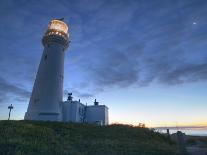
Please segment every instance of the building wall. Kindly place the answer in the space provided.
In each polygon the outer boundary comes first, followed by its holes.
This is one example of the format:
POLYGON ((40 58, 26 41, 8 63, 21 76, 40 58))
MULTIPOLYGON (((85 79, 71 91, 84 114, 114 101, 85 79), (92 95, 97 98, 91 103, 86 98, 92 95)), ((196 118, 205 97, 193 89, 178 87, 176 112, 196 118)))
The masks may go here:
POLYGON ((86 106, 83 104, 77 101, 64 101, 66 102, 62 102, 62 109, 63 121, 66 122, 72 122, 83 123, 83 122, 95 124, 104 125, 108 125, 108 107, 107 107, 104 105, 98 105, 86 106))
POLYGON ((103 125, 108 125, 108 107, 107 107, 104 105, 93 105, 91 106, 87 106, 86 109, 86 122, 91 123, 93 123, 103 125))
POLYGON ((62 44, 60 44, 53 42, 46 46, 45 46, 39 66, 30 100, 27 112, 25 116, 25 119, 32 120, 43 120, 60 121, 62 120, 61 115, 61 107, 60 103, 62 102, 63 90, 63 82, 64 60, 64 54, 65 54, 63 50, 64 48, 62 44))
POLYGON ((62 108, 63 116, 63 121, 68 122, 77 122, 81 123, 84 122, 85 109, 85 105, 84 105, 81 103, 77 101, 66 101, 64 102, 63 103, 63 110, 62 108))

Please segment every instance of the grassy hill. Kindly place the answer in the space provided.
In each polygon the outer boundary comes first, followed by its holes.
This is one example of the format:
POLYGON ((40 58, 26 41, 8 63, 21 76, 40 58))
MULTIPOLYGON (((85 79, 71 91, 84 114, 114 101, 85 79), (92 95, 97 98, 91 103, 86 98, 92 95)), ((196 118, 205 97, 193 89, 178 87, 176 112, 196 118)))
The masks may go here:
POLYGON ((0 155, 8 154, 35 155, 47 154, 51 155, 55 154, 60 155, 178 155, 176 145, 171 143, 166 137, 160 134, 145 128, 141 128, 124 125, 112 125, 104 127, 97 126, 93 125, 83 124, 68 123, 52 122, 28 121, 0 121, 0 155))

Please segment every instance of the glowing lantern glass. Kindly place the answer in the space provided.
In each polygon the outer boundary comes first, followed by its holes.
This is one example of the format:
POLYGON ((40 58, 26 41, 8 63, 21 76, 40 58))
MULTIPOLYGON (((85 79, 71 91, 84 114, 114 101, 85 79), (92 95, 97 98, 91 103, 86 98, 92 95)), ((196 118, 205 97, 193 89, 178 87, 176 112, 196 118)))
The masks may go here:
POLYGON ((68 32, 68 27, 63 21, 57 20, 53 20, 49 23, 48 28, 49 29, 60 31, 61 31, 67 34, 68 32))

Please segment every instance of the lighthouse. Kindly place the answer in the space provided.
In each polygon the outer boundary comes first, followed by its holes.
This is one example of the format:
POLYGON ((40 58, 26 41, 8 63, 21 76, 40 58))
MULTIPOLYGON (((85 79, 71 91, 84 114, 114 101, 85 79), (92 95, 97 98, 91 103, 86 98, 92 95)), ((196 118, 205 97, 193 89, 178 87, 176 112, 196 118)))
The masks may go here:
POLYGON ((50 21, 47 29, 42 39, 42 43, 44 48, 41 59, 36 77, 34 84, 27 111, 25 114, 25 120, 41 120, 48 121, 46 120, 55 121, 62 121, 62 108, 63 90, 64 68, 64 60, 65 52, 69 44, 69 38, 68 27, 66 23, 61 19, 55 19, 50 21))
POLYGON ((39 66, 33 88, 28 107, 27 111, 25 114, 24 119, 27 120, 53 121, 73 122, 80 123, 88 123, 102 125, 108 125, 108 107, 100 104, 95 99, 94 105, 86 105, 77 100, 73 100, 72 93, 68 93, 68 100, 63 102, 63 90, 64 68, 64 60, 65 52, 69 44, 69 38, 68 27, 66 23, 61 19, 55 19, 50 21, 47 29, 42 39, 42 43, 44 48, 39 66))

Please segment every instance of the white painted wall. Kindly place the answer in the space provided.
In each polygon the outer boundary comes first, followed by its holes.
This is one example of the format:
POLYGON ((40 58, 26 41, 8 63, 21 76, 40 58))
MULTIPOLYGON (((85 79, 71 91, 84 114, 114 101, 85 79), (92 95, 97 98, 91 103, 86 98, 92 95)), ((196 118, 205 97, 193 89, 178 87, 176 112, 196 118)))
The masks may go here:
POLYGON ((63 103, 63 121, 68 122, 74 122, 83 123, 84 113, 85 107, 86 106, 81 103, 77 101, 66 101, 64 102, 63 103))
POLYGON ((32 120, 40 120, 61 121, 62 119, 62 115, 61 111, 62 111, 61 105, 63 94, 63 86, 64 64, 64 54, 65 56, 64 48, 65 50, 64 44, 59 43, 55 41, 53 36, 53 40, 52 42, 48 42, 45 46, 39 66, 30 100, 29 104, 28 109, 25 115, 25 119, 32 120))
POLYGON ((86 121, 89 123, 94 123, 102 125, 108 125, 108 107, 107 107, 104 105, 93 105, 91 106, 87 106, 86 109, 86 121))
POLYGON ((72 122, 83 123, 83 122, 95 124, 104 125, 108 125, 108 107, 107 107, 104 105, 96 105, 86 106, 83 104, 77 101, 66 101, 61 103, 63 103, 63 110, 62 108, 63 114, 63 121, 66 122, 72 122))

